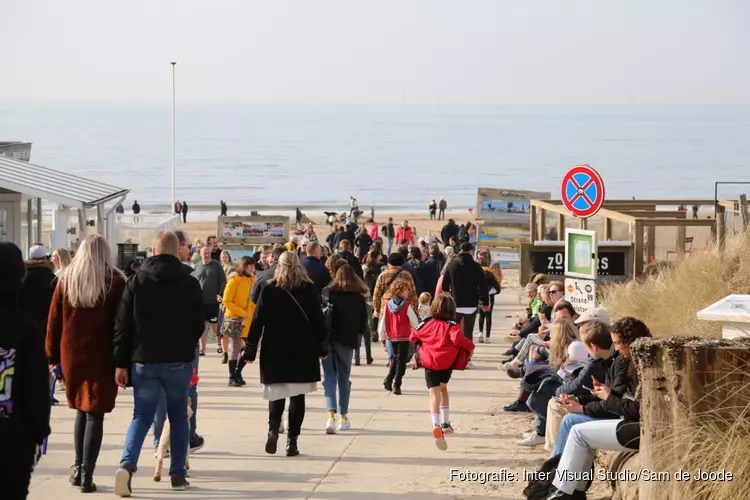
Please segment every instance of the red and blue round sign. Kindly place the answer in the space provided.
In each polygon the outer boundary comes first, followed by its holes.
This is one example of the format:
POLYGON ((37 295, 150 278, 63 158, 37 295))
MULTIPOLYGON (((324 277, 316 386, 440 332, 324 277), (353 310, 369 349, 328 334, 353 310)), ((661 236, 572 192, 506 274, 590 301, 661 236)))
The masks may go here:
POLYGON ((563 177, 561 185, 561 198, 564 206, 575 216, 581 218, 587 218, 596 214, 601 208, 605 198, 605 188, 601 177, 597 171, 587 164, 573 166, 563 177))

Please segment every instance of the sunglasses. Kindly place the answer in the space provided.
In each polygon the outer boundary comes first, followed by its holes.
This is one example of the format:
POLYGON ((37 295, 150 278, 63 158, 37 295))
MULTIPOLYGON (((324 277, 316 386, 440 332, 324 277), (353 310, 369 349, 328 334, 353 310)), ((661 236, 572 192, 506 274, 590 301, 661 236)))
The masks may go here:
POLYGON ((549 292, 550 294, 555 293, 561 293, 562 291, 563 290, 555 289, 553 290, 549 290, 549 292))

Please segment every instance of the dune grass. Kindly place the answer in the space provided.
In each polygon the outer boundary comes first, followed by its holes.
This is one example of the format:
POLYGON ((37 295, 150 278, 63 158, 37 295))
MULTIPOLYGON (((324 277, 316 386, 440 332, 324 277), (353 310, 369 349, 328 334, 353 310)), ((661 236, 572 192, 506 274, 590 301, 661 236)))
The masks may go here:
POLYGON ((697 320, 697 312, 730 294, 750 294, 750 231, 727 240, 724 254, 720 256, 717 250, 696 252, 664 267, 657 276, 633 281, 627 284, 611 287, 602 294, 601 301, 614 320, 626 316, 637 317, 647 324, 654 336, 683 335, 716 338, 721 337, 721 323, 697 320))

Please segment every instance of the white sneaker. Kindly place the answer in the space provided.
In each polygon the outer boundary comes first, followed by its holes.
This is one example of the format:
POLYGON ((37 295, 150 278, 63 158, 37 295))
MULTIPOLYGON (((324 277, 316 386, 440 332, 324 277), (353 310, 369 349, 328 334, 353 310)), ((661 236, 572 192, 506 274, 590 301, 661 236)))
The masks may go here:
POLYGON ((527 431, 529 432, 524 432, 521 437, 524 439, 532 437, 536 435, 536 432, 534 431, 527 431))
MULTIPOLYGON (((490 341, 490 337, 484 337, 484 341, 482 341, 486 344, 490 344, 491 343, 490 341)), ((481 344, 481 341, 480 342, 481 344)))
POLYGON ((480 336, 478 338, 478 343, 484 343, 485 341, 484 335, 483 337, 480 332, 480 336))
POLYGON ((279 434, 281 434, 285 433, 286 429, 287 427, 288 429, 288 422, 284 420, 281 421, 278 431, 279 434))
POLYGON ((545 443, 545 436, 540 436, 535 433, 531 436, 529 436, 518 442, 519 445, 526 446, 530 446, 528 447, 540 445, 545 443))
POLYGON ((326 434, 335 434, 336 432, 336 422, 334 418, 328 418, 325 430, 326 434))
POLYGON ((340 418, 339 421, 339 425, 338 430, 343 431, 349 430, 351 428, 351 424, 349 419, 347 418, 340 418))
POLYGON ((476 368, 472 361, 469 361, 466 367, 466 369, 474 369, 476 368))

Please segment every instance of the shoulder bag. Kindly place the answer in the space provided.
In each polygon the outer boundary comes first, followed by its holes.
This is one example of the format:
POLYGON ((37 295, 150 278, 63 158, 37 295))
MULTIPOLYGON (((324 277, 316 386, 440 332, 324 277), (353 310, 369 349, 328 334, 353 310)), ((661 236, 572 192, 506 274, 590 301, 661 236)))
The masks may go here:
MULTIPOLYGON (((245 319, 241 318, 231 317, 225 314, 221 325, 221 329, 220 331, 221 335, 232 336, 241 336, 245 319)), ((245 310, 247 310, 249 305, 250 299, 250 295, 249 293, 246 301, 245 310)))

